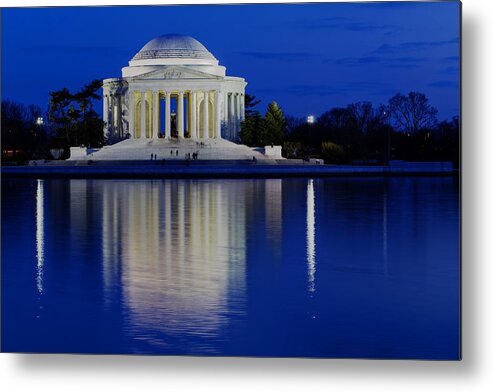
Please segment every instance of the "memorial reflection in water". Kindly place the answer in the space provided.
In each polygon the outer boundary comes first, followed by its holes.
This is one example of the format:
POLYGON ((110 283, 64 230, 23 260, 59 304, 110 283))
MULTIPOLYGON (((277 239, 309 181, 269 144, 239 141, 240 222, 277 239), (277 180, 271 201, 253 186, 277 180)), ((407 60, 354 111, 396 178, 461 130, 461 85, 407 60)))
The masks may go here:
POLYGON ((3 346, 6 351, 37 352, 131 353, 218 355, 372 357, 378 345, 382 357, 431 358, 456 358, 456 340, 458 253, 449 245, 458 239, 457 195, 454 178, 398 178, 392 179, 152 180, 19 180, 2 182, 2 247, 3 346), (403 348, 401 341, 413 342, 403 348))
POLYGON ((111 296, 113 286, 121 283, 124 304, 128 309, 128 320, 144 339, 158 343, 158 333, 203 336, 215 333, 223 327, 227 320, 226 313, 241 312, 242 305, 228 300, 232 296, 240 300, 244 297, 245 283, 245 230, 246 208, 245 197, 247 184, 238 186, 232 183, 171 181, 167 182, 154 182, 143 187, 138 183, 126 182, 101 184, 102 201, 103 205, 102 232, 103 271, 105 286, 111 296))
MULTIPOLYGON (((134 335, 153 346, 168 346, 166 337, 174 336, 174 345, 192 337, 215 337, 234 315, 240 317, 245 313, 246 290, 246 232, 248 213, 256 215, 255 210, 260 208, 265 216, 266 232, 271 249, 279 249, 282 241, 282 179, 263 181, 156 181, 150 182, 126 181, 90 181, 72 180, 68 183, 50 184, 51 194, 58 185, 69 186, 69 204, 61 203, 58 214, 70 217, 70 233, 72 238, 80 238, 89 235, 84 228, 97 226, 94 221, 99 222, 104 302, 108 308, 120 302, 126 315, 124 325, 127 335, 134 335), (265 204, 257 204, 254 200, 265 199, 265 204), (101 211, 100 217, 91 212, 101 211)), ((37 286, 41 294, 43 285, 44 211, 44 181, 37 182, 37 235, 38 263, 37 286)), ((201 350, 208 353, 208 346, 201 346, 201 350)), ((69 252, 77 250, 72 246, 69 252)))
MULTIPOLYGON (((86 213, 92 209, 100 211, 101 233, 102 277, 106 302, 112 302, 114 295, 124 295, 122 300, 130 311, 132 327, 143 331, 147 327, 169 333, 207 334, 220 329, 226 319, 225 314, 233 312, 243 313, 245 293, 247 219, 260 207, 254 200, 264 200, 265 234, 267 242, 276 258, 281 256, 283 223, 283 180, 273 179, 258 181, 101 181, 69 180, 71 235, 78 237, 82 228, 90 225, 91 215, 86 213), (237 309, 229 309, 231 303, 237 304, 237 309), (115 290, 119 285, 123 290, 115 290), (232 296, 238 299, 229 300, 232 296)), ((306 255, 307 291, 313 294, 316 290, 315 205, 315 181, 309 178, 306 182, 306 255)), ((44 181, 38 179, 36 194, 36 245, 37 265, 36 284, 39 294, 43 294, 43 279, 45 230, 44 181)), ((386 192, 384 192, 382 214, 383 271, 387 269, 387 221, 386 192)))

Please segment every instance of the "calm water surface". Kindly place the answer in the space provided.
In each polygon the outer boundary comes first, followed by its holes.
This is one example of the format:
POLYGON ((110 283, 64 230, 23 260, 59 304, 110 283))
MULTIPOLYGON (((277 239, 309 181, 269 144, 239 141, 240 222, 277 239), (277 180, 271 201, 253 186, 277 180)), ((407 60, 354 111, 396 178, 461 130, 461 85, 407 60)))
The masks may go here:
POLYGON ((458 181, 454 178, 410 178, 249 180, 2 180, 2 351, 277 356, 409 358, 457 359, 459 355, 459 202, 458 181))

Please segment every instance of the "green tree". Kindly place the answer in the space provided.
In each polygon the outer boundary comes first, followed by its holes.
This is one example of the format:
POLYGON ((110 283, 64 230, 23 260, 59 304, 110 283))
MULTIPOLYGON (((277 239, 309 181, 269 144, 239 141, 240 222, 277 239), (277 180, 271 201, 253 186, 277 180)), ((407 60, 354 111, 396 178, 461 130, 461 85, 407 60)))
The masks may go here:
POLYGON ((267 111, 265 117, 265 125, 262 136, 261 141, 263 145, 273 144, 277 145, 282 144, 284 136, 284 132, 286 125, 285 117, 282 110, 274 100, 273 102, 268 105, 267 111))
POLYGON ((63 89, 49 93, 50 96, 48 114, 48 120, 52 130, 53 130, 55 147, 61 147, 68 148, 71 144, 71 136, 72 132, 71 125, 73 116, 69 116, 70 105, 73 99, 72 95, 67 88, 63 88, 63 89))
POLYGON ((99 146, 104 143, 103 122, 93 108, 93 101, 102 99, 98 92, 102 85, 102 80, 94 80, 83 87, 79 92, 74 95, 74 100, 78 105, 80 113, 80 118, 76 128, 77 136, 77 145, 81 145, 93 147, 99 146))
POLYGON ((244 100, 245 104, 245 117, 248 117, 253 115, 258 112, 254 107, 258 105, 261 101, 262 100, 257 100, 255 96, 249 94, 245 94, 244 100))
POLYGON ((299 142, 285 141, 283 144, 282 150, 283 156, 289 159, 300 158, 304 157, 303 145, 299 142))
POLYGON ((321 143, 321 154, 325 162, 325 163, 336 164, 342 164, 345 160, 345 153, 343 148, 339 145, 329 141, 321 143))
POLYGON ((56 91, 50 93, 48 120, 53 132, 53 146, 63 148, 67 151, 72 146, 100 146, 104 142, 103 127, 103 122, 97 113, 93 110, 93 101, 102 99, 98 92, 102 85, 102 80, 94 80, 73 95, 67 88, 56 91))
POLYGON ((87 84, 77 93, 73 97, 75 101, 79 104, 79 108, 83 114, 89 111, 93 111, 93 100, 101 100, 101 97, 98 92, 102 85, 102 80, 97 79, 87 84))
MULTIPOLYGON (((249 109, 249 114, 245 116, 245 120, 241 124, 240 138, 243 143, 250 146, 261 146, 273 144, 277 145, 282 144, 284 136, 284 132, 286 125, 285 118, 282 109, 278 106, 276 102, 272 102, 268 107, 265 117, 262 117, 258 111, 249 109)), ((245 105, 247 105, 247 101, 250 108, 251 108, 261 101, 255 101, 255 97, 249 96, 249 98, 245 100, 245 105)))
POLYGON ((245 94, 244 100, 245 108, 245 118, 241 124, 240 135, 240 139, 242 143, 250 146, 260 146, 260 136, 264 127, 264 120, 260 114, 258 110, 253 108, 262 101, 257 100, 255 96, 249 94, 245 94))
POLYGON ((240 138, 243 144, 250 146, 260 146, 262 142, 262 136, 264 132, 265 126, 265 119, 258 112, 252 115, 248 116, 247 115, 241 125, 240 138))

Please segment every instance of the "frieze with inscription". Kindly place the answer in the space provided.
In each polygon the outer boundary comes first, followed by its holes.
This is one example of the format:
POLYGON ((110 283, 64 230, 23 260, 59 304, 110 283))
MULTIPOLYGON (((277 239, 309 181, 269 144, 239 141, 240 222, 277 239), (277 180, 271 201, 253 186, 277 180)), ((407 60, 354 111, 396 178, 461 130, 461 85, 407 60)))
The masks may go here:
POLYGON ((165 72, 164 73, 163 75, 164 79, 177 79, 182 78, 183 74, 181 71, 175 70, 169 70, 165 72))

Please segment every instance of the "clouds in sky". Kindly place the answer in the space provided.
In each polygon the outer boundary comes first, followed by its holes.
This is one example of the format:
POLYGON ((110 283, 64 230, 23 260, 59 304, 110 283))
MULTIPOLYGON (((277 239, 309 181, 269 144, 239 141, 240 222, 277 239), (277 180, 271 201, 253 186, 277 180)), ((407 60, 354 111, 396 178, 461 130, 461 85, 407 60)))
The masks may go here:
POLYGON ((289 115, 305 116, 307 112, 319 114, 332 107, 359 101, 372 101, 376 106, 398 92, 421 91, 437 106, 442 117, 449 118, 458 113, 459 53, 459 4, 455 2, 362 2, 358 3, 256 4, 247 5, 193 6, 76 7, 7 9, 2 11, 2 97, 46 108, 49 92, 66 86, 76 89, 96 78, 119 77, 122 69, 144 44, 156 36, 168 33, 180 33, 190 35, 202 42, 227 69, 227 75, 244 77, 248 83, 246 91, 261 99, 260 110, 264 110, 270 101, 277 100, 289 115))

